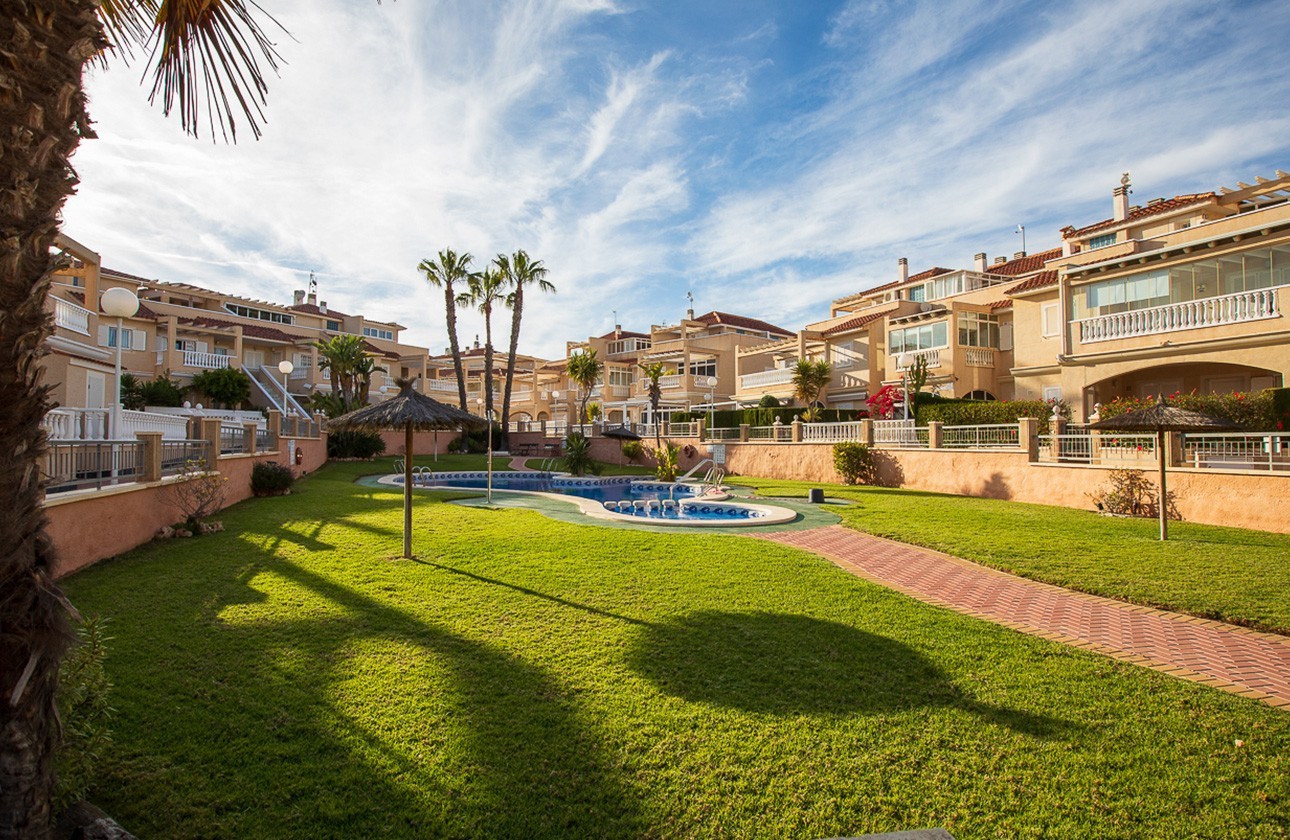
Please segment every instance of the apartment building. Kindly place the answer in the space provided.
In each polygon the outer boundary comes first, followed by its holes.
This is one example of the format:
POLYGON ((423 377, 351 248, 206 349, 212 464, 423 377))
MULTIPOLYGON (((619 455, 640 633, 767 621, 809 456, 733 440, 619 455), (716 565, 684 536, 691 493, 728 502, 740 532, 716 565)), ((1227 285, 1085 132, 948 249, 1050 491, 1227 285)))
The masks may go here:
POLYGON ((54 313, 54 333, 48 341, 47 375, 60 406, 97 409, 111 404, 114 392, 114 366, 117 346, 122 347, 122 371, 147 380, 166 373, 183 384, 202 371, 229 367, 244 370, 253 380, 252 402, 268 407, 281 407, 284 378, 278 364, 289 360, 294 368, 287 378, 288 406, 303 406, 314 392, 330 392, 330 375, 319 367, 316 343, 344 333, 361 337, 368 354, 377 362, 369 396, 374 402, 396 392, 392 381, 397 377, 425 377, 428 371, 427 349, 399 342, 402 326, 329 310, 313 291, 298 291, 291 306, 230 295, 181 282, 160 282, 103 267, 98 254, 65 236, 59 242, 70 262, 54 276, 48 302, 54 313), (103 292, 115 287, 127 288, 140 299, 138 311, 119 326, 97 306, 103 292))
POLYGON ((1290 329, 1283 310, 1290 281, 1290 175, 1278 170, 1274 176, 1216 191, 1152 199, 1141 205, 1130 205, 1128 174, 1113 192, 1110 218, 1062 230, 1062 255, 1046 264, 1047 271, 1007 291, 1013 302, 1015 329, 1014 388, 1019 397, 1061 398, 1071 403, 1078 417, 1087 417, 1095 405, 1120 397, 1142 397, 1179 392, 1225 393, 1283 386, 1290 374, 1290 329))
MULTIPOLYGON (((498 352, 495 348, 493 358, 493 403, 496 411, 501 413, 507 366, 514 364, 512 388, 511 421, 523 421, 549 418, 537 416, 542 412, 542 404, 550 398, 542 393, 549 389, 551 377, 545 370, 546 360, 534 356, 517 353, 513 362, 505 351, 498 352)), ((443 402, 456 405, 460 399, 454 363, 450 351, 429 358, 430 377, 426 383, 426 393, 443 402)), ((479 401, 483 399, 485 383, 485 351, 476 336, 474 345, 461 350, 461 360, 466 386, 468 410, 478 414, 479 401)))

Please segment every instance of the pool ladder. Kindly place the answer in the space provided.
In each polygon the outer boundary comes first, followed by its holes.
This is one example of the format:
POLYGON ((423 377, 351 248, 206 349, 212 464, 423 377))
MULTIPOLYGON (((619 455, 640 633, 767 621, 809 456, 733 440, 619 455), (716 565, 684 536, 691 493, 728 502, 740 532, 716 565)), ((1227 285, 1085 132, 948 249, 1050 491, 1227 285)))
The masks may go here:
POLYGON ((699 483, 699 495, 705 495, 710 492, 715 492, 720 490, 726 474, 723 468, 714 465, 705 474, 699 483))

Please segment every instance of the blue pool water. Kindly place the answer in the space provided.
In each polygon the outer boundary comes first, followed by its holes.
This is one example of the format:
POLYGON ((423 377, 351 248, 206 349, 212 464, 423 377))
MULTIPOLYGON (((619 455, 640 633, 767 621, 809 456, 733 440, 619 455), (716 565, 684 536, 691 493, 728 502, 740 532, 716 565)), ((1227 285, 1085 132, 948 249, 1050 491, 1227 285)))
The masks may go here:
MULTIPOLYGON (((673 499, 677 501, 694 498, 695 486, 673 483, 648 482, 628 477, 618 477, 595 479, 581 479, 493 473, 493 488, 497 490, 519 490, 557 493, 591 499, 599 502, 673 499)), ((488 477, 482 473, 436 474, 428 479, 421 476, 414 477, 414 487, 447 487, 485 489, 488 477)), ((402 484, 402 476, 395 479, 402 484)))

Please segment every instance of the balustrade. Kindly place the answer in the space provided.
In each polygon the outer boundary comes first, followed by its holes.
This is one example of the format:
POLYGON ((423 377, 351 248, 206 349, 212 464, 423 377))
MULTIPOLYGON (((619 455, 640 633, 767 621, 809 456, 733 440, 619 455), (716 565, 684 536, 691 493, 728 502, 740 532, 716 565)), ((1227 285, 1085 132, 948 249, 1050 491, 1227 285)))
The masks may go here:
POLYGON ((1276 289, 1260 289, 1205 299, 1181 302, 1143 309, 1097 316, 1075 321, 1078 326, 1081 344, 1268 319, 1280 316, 1276 289))

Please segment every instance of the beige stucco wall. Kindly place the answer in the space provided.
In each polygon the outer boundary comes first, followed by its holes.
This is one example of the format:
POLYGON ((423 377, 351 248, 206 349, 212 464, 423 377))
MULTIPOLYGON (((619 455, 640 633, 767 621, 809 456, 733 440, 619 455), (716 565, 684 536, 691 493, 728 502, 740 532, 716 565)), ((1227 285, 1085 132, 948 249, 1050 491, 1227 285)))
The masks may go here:
MULTIPOLYGON (((56 555, 55 575, 66 576, 99 560, 128 551, 150 540, 161 527, 174 523, 180 516, 167 499, 166 482, 125 484, 115 488, 61 494, 46 500, 47 532, 54 544, 56 555)), ((228 479, 225 488, 225 507, 251 497, 250 476, 255 462, 266 461, 288 464, 288 445, 285 439, 279 451, 252 455, 222 456, 218 462, 218 471, 228 479)), ((326 462, 326 443, 324 439, 296 439, 297 450, 302 453, 302 464, 291 465, 296 476, 312 472, 326 462)))
MULTIPOLYGON (((884 484, 918 490, 1054 505, 1079 509, 1093 509, 1088 494, 1105 486, 1110 468, 1081 466, 1030 464, 1025 453, 948 450, 875 450, 884 484)), ((1186 521, 1290 533, 1290 518, 1285 511, 1290 498, 1290 474, 1255 474, 1178 468, 1169 471, 1169 489, 1176 493, 1180 512, 1186 521)), ((726 469, 734 474, 829 483, 842 481, 832 466, 831 444, 727 444, 726 469)))

